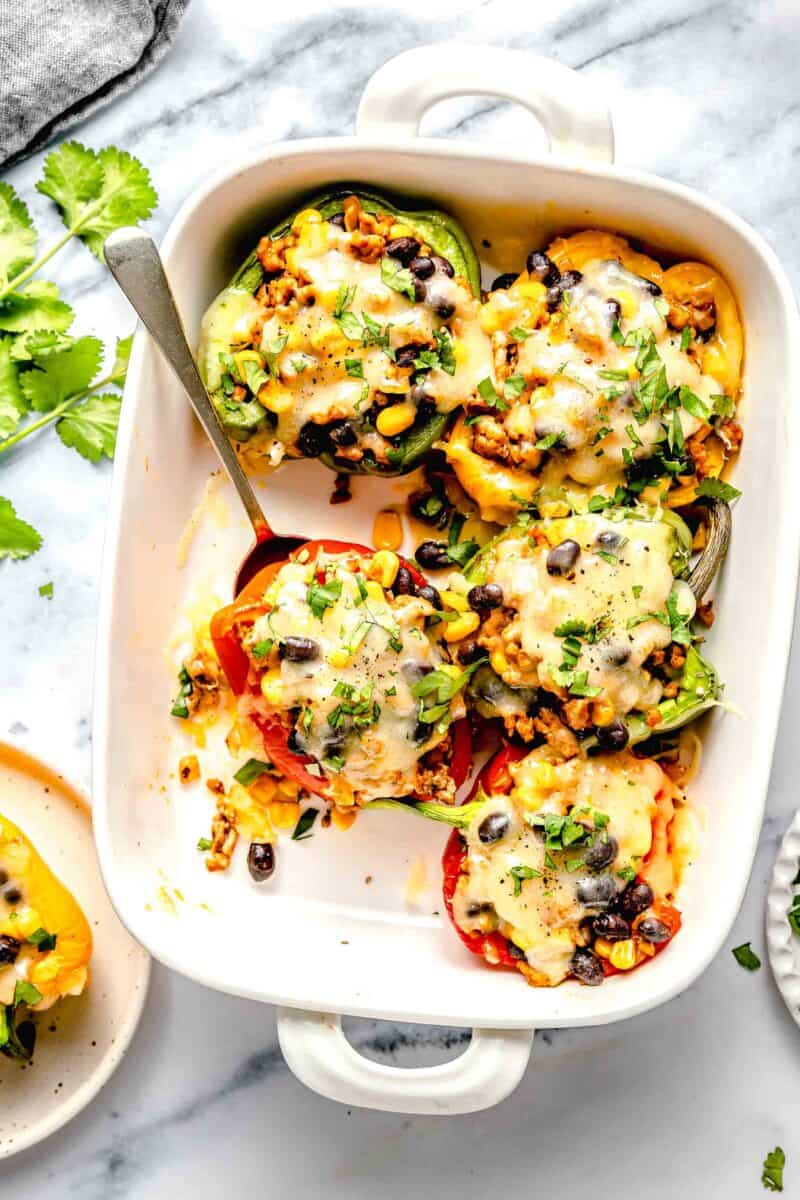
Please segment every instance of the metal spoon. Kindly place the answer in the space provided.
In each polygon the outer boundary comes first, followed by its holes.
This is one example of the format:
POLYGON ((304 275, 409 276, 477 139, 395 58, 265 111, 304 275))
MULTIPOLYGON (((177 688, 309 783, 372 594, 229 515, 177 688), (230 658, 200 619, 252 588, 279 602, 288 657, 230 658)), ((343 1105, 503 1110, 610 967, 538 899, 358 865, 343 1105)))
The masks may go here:
POLYGON ((195 364, 157 248, 149 235, 135 227, 123 227, 111 233, 104 244, 106 262, 112 274, 178 379, 237 492, 252 525, 256 540, 239 567, 235 581, 234 596, 265 566, 284 559, 307 539, 302 537, 276 535, 271 528, 225 432, 195 364))

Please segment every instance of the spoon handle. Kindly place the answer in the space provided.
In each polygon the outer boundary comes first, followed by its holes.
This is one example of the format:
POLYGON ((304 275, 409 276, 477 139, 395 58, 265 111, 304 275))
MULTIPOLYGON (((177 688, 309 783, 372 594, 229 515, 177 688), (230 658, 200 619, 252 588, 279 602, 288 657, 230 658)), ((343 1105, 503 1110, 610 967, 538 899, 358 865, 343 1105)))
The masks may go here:
POLYGON ((262 509, 230 443, 197 370, 156 245, 147 233, 135 227, 124 227, 111 232, 104 245, 106 263, 121 289, 142 321, 180 382, 243 504, 259 541, 271 536, 271 530, 262 509))

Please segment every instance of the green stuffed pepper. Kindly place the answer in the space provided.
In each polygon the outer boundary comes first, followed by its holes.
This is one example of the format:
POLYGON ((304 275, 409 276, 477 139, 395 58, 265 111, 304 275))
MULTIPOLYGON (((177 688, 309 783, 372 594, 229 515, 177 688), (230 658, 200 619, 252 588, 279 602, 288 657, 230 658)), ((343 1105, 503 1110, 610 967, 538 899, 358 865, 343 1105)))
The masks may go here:
POLYGON ((719 563, 728 539, 717 535, 718 521, 715 512, 714 535, 700 565, 689 575, 692 534, 681 518, 667 510, 609 508, 603 512, 540 520, 523 519, 501 533, 482 550, 469 568, 470 604, 481 614, 474 652, 489 658, 472 676, 469 695, 481 716, 502 718, 507 732, 529 741, 544 739, 565 758, 587 749, 615 750, 679 728, 716 703, 720 687, 716 672, 698 651, 692 626, 697 600, 712 578, 709 555, 719 563))
POLYGON ((200 354, 201 372, 229 436, 250 459, 276 463, 284 457, 319 457, 336 472, 403 474, 415 468, 442 435, 451 416, 492 372, 490 340, 480 327, 480 269, 474 249, 462 227, 445 212, 401 209, 382 196, 360 189, 341 188, 309 200, 303 209, 265 236, 203 318, 200 354))

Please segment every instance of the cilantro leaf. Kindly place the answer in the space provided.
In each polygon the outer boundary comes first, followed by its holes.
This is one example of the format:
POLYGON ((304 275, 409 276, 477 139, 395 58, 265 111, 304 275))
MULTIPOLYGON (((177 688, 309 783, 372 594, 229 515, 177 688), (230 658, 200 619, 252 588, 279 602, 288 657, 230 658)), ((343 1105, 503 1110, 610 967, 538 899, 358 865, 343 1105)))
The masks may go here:
POLYGON ((738 964, 748 971, 754 971, 759 969, 761 965, 761 960, 752 949, 750 943, 748 942, 732 949, 732 953, 738 964))
POLYGON ((33 333, 39 331, 62 332, 69 328, 74 318, 73 310, 67 303, 59 299, 57 285, 44 281, 35 281, 22 290, 10 294, 0 301, 0 330, 15 333, 33 333))
POLYGON ((785 1153, 782 1148, 777 1147, 767 1154, 762 1165, 761 1182, 765 1189, 777 1192, 783 1192, 783 1175, 786 1159, 785 1153))
POLYGON ((382 258, 380 267, 381 281, 391 289, 406 296, 412 303, 415 299, 415 279, 411 271, 400 264, 398 260, 387 256, 382 258))
MULTIPOLYGON (((302 812, 292 833, 291 839, 296 841, 305 840, 312 835, 312 829, 319 812, 318 808, 309 807, 302 812)), ((337 757, 337 761, 342 761, 337 757)))
POLYGON ((234 775, 234 780, 242 786, 247 787, 263 774, 270 769, 270 764, 261 760, 250 757, 234 775))
POLYGON ((4 283, 28 266, 34 259, 37 236, 27 207, 8 183, 0 182, 0 282, 4 283))
POLYGON ((102 344, 96 337, 86 336, 75 341, 67 348, 37 353, 34 359, 35 367, 20 374, 20 382, 24 395, 32 407, 39 412, 47 412, 54 408, 68 397, 87 389, 97 372, 102 358, 103 349, 102 344))
POLYGON ((309 584, 307 589, 306 600, 314 616, 321 619, 327 608, 332 607, 342 594, 342 580, 333 579, 323 584, 315 583, 309 584))
POLYGON ((133 340, 133 334, 126 337, 117 339, 115 355, 111 373, 115 384, 121 386, 125 383, 129 363, 133 340))
POLYGON ((456 371, 456 361, 454 345, 449 331, 444 327, 434 332, 434 337, 437 347, 440 368, 446 373, 452 376, 456 371))
POLYGON ((520 895, 523 881, 542 877, 542 872, 525 865, 518 865, 511 868, 510 873, 513 880, 513 894, 515 897, 520 895))
POLYGON ((12 341, 7 338, 0 338, 0 439, 10 436, 14 431, 27 408, 26 401, 19 384, 18 371, 12 359, 12 341))
POLYGON ((0 559, 6 557, 17 559, 26 558, 37 551, 43 542, 41 536, 33 527, 17 516, 15 509, 9 500, 0 496, 0 559))
POLYGON ((45 159, 43 179, 37 183, 37 189, 56 203, 70 232, 81 238, 101 261, 104 240, 114 229, 141 221, 149 217, 157 202, 157 195, 151 184, 148 170, 133 156, 114 147, 107 147, 96 153, 77 142, 68 142, 53 151, 45 159))
POLYGON ((85 458, 95 463, 103 456, 113 460, 121 406, 121 397, 116 394, 92 395, 83 403, 67 412, 56 424, 58 434, 65 445, 74 449, 85 458))
POLYGON ((24 1004, 30 1006, 34 1005, 40 1002, 43 998, 41 992, 31 983, 25 980, 20 979, 16 981, 13 1005, 24 1004))
POLYGON ((696 495, 699 497, 703 496, 722 500, 728 502, 740 496, 741 492, 733 486, 722 480, 711 477, 702 480, 696 489, 696 495))

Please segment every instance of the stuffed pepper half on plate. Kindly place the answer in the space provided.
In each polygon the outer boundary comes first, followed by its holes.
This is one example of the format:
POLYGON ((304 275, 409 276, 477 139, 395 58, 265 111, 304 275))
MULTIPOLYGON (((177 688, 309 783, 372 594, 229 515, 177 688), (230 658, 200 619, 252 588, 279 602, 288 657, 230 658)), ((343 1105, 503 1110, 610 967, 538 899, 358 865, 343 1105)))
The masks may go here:
POLYGON ((477 258, 465 232, 451 216, 437 211, 402 211, 378 194, 341 190, 312 200, 290 220, 267 235, 204 317, 200 357, 203 376, 230 437, 242 446, 249 461, 279 462, 283 457, 320 457, 336 471, 399 474, 413 469, 443 433, 451 413, 475 395, 479 381, 491 374, 491 344, 480 324, 480 274, 477 258))
POLYGON ((341 541, 308 542, 287 561, 268 567, 255 578, 233 604, 215 614, 210 627, 214 645, 243 715, 248 715, 263 733, 266 756, 282 773, 342 807, 381 796, 407 796, 451 802, 470 765, 470 745, 462 692, 472 671, 450 663, 426 628, 439 599, 421 575, 390 551, 375 552, 341 541))
MULTIPOLYGON (((477 556, 468 573, 473 586, 467 596, 480 615, 475 654, 488 655, 488 665, 479 666, 469 686, 480 715, 502 717, 507 731, 530 741, 544 739, 562 758, 571 758, 583 748, 614 750, 681 726, 714 704, 718 693, 717 675, 696 649, 691 624, 697 601, 686 576, 692 540, 688 527, 673 511, 612 508, 604 512, 538 521, 523 520, 499 535, 477 556)), ((703 564, 703 587, 708 582, 703 564)))
POLYGON ((88 981, 88 966, 92 951, 92 934, 87 921, 74 898, 54 876, 23 832, 9 820, 0 815, 0 1054, 27 1061, 33 1053, 35 1029, 27 1013, 44 1011, 63 997, 81 995, 88 981))
POLYGON ((722 277, 708 265, 687 261, 664 270, 656 260, 635 251, 624 239, 595 230, 556 240, 546 251, 532 252, 520 277, 503 276, 483 309, 482 322, 492 341, 497 380, 485 379, 449 438, 448 456, 465 490, 481 505, 485 519, 504 521, 533 500, 569 499, 583 489, 650 499, 668 491, 671 507, 691 502, 707 477, 716 477, 741 442, 741 430, 734 419, 740 384, 743 333, 734 297, 722 277))
POLYGON ((601 984, 607 975, 632 969, 662 951, 682 924, 673 900, 684 869, 690 859, 695 839, 693 817, 678 787, 655 760, 635 758, 630 751, 562 762, 543 746, 528 754, 508 746, 489 763, 477 781, 474 800, 462 806, 377 804, 410 809, 455 827, 443 855, 445 906, 463 944, 492 966, 517 968, 533 986, 554 986, 571 977, 589 985, 601 984))

